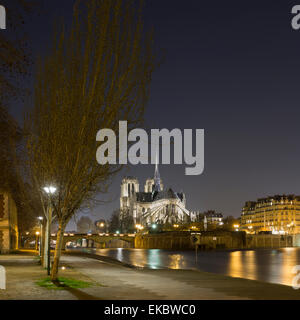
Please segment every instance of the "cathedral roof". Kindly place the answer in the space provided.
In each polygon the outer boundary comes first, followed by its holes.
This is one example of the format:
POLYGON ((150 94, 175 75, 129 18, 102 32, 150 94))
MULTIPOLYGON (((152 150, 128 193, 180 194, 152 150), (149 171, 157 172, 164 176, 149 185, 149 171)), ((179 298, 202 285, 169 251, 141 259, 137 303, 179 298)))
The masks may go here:
POLYGON ((139 202, 151 202, 166 199, 178 199, 182 201, 183 199, 183 194, 174 192, 171 188, 170 188, 165 191, 155 191, 151 193, 141 192, 136 193, 138 203, 139 202))

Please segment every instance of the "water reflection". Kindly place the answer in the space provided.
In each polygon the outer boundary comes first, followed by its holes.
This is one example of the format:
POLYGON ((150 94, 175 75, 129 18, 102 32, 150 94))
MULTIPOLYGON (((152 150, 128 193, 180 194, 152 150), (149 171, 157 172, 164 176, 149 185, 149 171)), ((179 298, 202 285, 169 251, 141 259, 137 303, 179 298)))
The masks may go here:
POLYGON ((286 248, 282 249, 283 253, 281 255, 281 264, 282 266, 280 270, 280 276, 279 276, 282 280, 282 282, 286 284, 291 285, 293 278, 296 274, 293 274, 293 269, 295 265, 299 265, 299 256, 297 251, 292 249, 295 249, 293 248, 286 248))
POLYGON ((179 254, 172 254, 174 255, 169 255, 170 262, 168 266, 168 268, 173 269, 185 269, 185 260, 183 255, 179 254))
MULTIPOLYGON (((254 250, 249 250, 251 251, 244 251, 245 258, 244 261, 244 268, 246 271, 248 275, 248 279, 257 279, 258 276, 257 271, 256 255, 254 250)), ((247 278, 244 276, 243 276, 243 277, 247 278)))
POLYGON ((292 272, 293 267, 300 264, 300 248, 285 248, 281 249, 267 249, 243 251, 223 252, 199 252, 197 256, 197 263, 195 252, 191 251, 172 251, 157 249, 97 249, 95 253, 113 258, 123 262, 142 267, 147 267, 153 269, 165 268, 178 269, 198 269, 203 271, 223 274, 231 276, 287 285, 292 285, 292 280, 295 275, 292 272))
POLYGON ((122 248, 118 248, 117 250, 117 254, 116 259, 120 261, 123 261, 123 249, 122 248))
POLYGON ((235 252, 230 252, 229 257, 229 275, 233 277, 243 277, 243 270, 242 253, 241 251, 237 251, 235 252))
MULTIPOLYGON (((154 249, 150 251, 148 257, 148 264, 151 269, 157 269, 161 268, 161 262, 160 260, 161 254, 159 249, 154 249)), ((145 252, 144 253, 145 255, 145 252)))

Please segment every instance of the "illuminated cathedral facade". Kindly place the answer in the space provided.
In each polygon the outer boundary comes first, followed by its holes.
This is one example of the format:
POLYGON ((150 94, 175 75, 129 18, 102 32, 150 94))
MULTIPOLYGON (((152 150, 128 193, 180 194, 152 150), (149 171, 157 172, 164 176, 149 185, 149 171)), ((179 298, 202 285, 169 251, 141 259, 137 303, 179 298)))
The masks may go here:
POLYGON ((159 173, 158 165, 156 165, 155 170, 154 177, 146 180, 143 191, 140 191, 140 187, 138 179, 134 177, 125 177, 122 181, 121 185, 120 208, 120 220, 125 214, 132 217, 135 224, 149 225, 155 223, 163 224, 170 223, 183 223, 189 221, 190 217, 190 213, 186 208, 186 198, 184 192, 174 192, 171 188, 165 189, 159 173))

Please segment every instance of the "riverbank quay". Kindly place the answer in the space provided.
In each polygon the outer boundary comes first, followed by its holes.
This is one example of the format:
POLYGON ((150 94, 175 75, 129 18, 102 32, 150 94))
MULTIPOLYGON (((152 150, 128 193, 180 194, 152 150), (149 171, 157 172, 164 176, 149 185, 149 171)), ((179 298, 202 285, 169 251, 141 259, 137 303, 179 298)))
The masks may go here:
POLYGON ((6 268, 7 280, 6 290, 0 290, 0 300, 250 300, 300 300, 300 290, 295 290, 291 287, 249 280, 190 270, 172 270, 168 269, 156 270, 132 268, 112 261, 96 259, 87 256, 69 255, 62 255, 60 276, 73 279, 91 282, 92 286, 84 289, 68 290, 54 290, 41 287, 37 285, 37 281, 46 277, 46 272, 39 264, 36 256, 20 254, 15 255, 0 255, 0 264, 6 268))
POLYGON ((191 232, 185 231, 152 233, 139 233, 135 236, 134 243, 134 248, 139 249, 154 249, 177 250, 189 250, 194 249, 196 245, 199 250, 207 251, 212 250, 235 250, 252 249, 275 248, 300 247, 300 235, 293 235, 263 234, 247 234, 243 231, 212 230, 212 231, 191 232))

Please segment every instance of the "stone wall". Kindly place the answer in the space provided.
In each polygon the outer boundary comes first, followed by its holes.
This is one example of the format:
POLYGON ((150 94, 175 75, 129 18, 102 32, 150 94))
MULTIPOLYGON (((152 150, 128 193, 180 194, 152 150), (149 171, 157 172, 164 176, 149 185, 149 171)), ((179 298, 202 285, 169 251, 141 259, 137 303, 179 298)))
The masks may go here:
POLYGON ((295 246, 294 239, 295 238, 291 235, 282 235, 264 234, 261 234, 257 235, 247 235, 247 244, 246 248, 276 248, 291 247, 295 246))
POLYGON ((210 232, 202 232, 198 239, 197 244, 199 249, 205 250, 218 249, 241 249, 245 248, 246 244, 246 237, 244 232, 217 231, 212 231, 210 232))
POLYGON ((300 235, 289 236, 273 235, 264 234, 262 235, 248 235, 244 232, 216 231, 212 231, 208 232, 201 232, 201 234, 196 235, 197 241, 193 243, 192 239, 193 235, 188 232, 174 232, 155 234, 138 234, 135 239, 135 248, 146 249, 156 249, 179 250, 187 250, 195 248, 196 243, 200 251, 201 250, 228 249, 244 249, 267 248, 280 248, 285 247, 300 246, 300 235))
POLYGON ((179 250, 192 249, 193 247, 192 243, 190 239, 190 233, 183 233, 177 232, 179 233, 168 233, 154 234, 136 235, 135 240, 135 248, 144 249, 160 249, 179 250))

